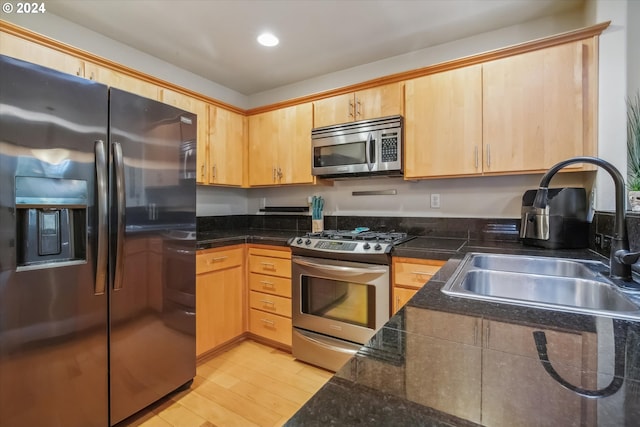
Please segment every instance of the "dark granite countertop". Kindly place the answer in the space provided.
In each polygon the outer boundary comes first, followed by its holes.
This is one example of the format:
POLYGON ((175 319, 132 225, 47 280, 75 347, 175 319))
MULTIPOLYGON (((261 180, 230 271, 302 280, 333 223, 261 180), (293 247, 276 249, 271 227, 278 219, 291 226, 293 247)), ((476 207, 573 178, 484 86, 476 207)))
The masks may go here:
POLYGON ((232 229, 228 230, 223 230, 204 232, 198 232, 197 237, 197 249, 205 249, 228 246, 237 244, 250 243, 262 244, 276 246, 285 246, 288 240, 296 235, 294 231, 265 230, 243 229, 232 229))
MULTIPOLYGON (((290 427, 324 425, 355 426, 435 426, 468 425, 507 426, 570 426, 574 425, 623 426, 637 425, 640 418, 640 322, 636 322, 450 297, 440 290, 459 264, 466 251, 539 254, 598 259, 597 255, 587 251, 571 251, 525 250, 518 244, 497 244, 466 242, 431 280, 317 393, 285 424, 290 427), (549 363, 542 364, 533 332, 544 332, 549 363), (584 397, 593 389, 604 397, 584 397), (558 375, 555 379, 545 370, 545 366, 558 375), (564 379, 572 391, 560 384, 564 379)), ((419 250, 422 242, 413 240, 413 250, 419 250)))
MULTIPOLYGON (((449 260, 436 275, 317 393, 287 422, 287 426, 461 426, 481 424, 491 426, 536 425, 569 426, 573 425, 624 426, 637 425, 640 415, 640 322, 636 322, 450 297, 439 291, 467 252, 518 253, 604 260, 601 256, 588 250, 558 251, 523 247, 518 241, 475 240, 462 238, 418 237, 394 248, 393 256, 449 260), (544 332, 547 344, 548 369, 558 375, 555 380, 544 368, 532 332, 544 332), (571 387, 611 394, 603 397, 585 397, 560 385, 558 378, 571 387)), ((203 249, 243 243, 257 243, 285 246, 288 239, 297 235, 296 231, 258 230, 250 228, 198 233, 198 248, 203 249)))

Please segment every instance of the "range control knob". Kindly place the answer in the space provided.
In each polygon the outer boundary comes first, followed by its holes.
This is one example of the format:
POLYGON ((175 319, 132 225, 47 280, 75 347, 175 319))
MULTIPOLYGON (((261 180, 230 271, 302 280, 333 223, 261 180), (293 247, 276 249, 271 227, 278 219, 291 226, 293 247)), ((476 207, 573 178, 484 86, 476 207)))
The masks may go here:
POLYGON ((311 244, 311 240, 309 239, 308 238, 305 242, 306 245, 310 245, 311 244))
POLYGON ((370 249, 370 247, 369 243, 364 243, 363 248, 363 249, 367 250, 365 249, 370 249))
POLYGON ((298 238, 296 242, 298 244, 302 244, 303 240, 302 238, 298 238))
POLYGON ((382 248, 380 244, 378 242, 374 247, 375 250, 381 250, 382 248))

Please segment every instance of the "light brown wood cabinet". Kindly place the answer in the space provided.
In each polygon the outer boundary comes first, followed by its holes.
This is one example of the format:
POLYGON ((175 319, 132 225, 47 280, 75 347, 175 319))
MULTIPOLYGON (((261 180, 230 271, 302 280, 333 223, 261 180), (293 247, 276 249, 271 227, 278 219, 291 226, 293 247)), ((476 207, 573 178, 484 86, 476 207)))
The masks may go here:
POLYGON ((429 177, 482 174, 482 65, 476 65, 429 75, 405 82, 406 101, 405 108, 405 179, 429 177))
POLYGON ((208 183, 208 171, 206 165, 206 150, 209 139, 209 104, 205 102, 166 88, 159 88, 159 100, 164 103, 168 104, 197 115, 197 135, 196 174, 196 182, 200 184, 204 184, 208 183))
POLYGON ((314 101, 314 127, 320 127, 360 120, 370 119, 403 114, 403 82, 397 82, 376 87, 314 101))
MULTIPOLYGON (((247 135, 247 120, 246 116, 215 106, 209 105, 209 128, 207 164, 206 165, 208 177, 207 182, 212 185, 239 186, 244 185, 244 164, 247 135)), ((198 157, 200 155, 200 142, 199 147, 198 157)))
POLYGON ((289 347, 291 346, 292 327, 291 316, 291 251, 287 248, 275 249, 260 247, 249 247, 248 251, 249 261, 249 300, 250 304, 249 315, 249 331, 253 334, 279 344, 289 347))
POLYGON ((482 424, 487 425, 505 426, 512 425, 514 420, 535 420, 535 425, 555 425, 572 426, 595 425, 595 401, 585 403, 583 398, 562 386, 547 374, 539 360, 532 334, 535 331, 544 331, 546 336, 548 355, 553 366, 563 378, 572 384, 588 389, 597 389, 595 373, 597 369, 597 347, 595 334, 563 331, 517 325, 484 319, 483 324, 482 392, 482 424), (508 402, 518 402, 517 406, 508 402))
POLYGON ((585 404, 579 396, 563 387, 548 375, 539 360, 532 331, 544 331, 547 337, 549 357, 557 371, 570 383, 589 389, 596 389, 597 347, 595 334, 533 327, 490 320, 472 316, 406 307, 405 314, 407 335, 406 348, 406 392, 409 399, 471 421, 485 425, 506 426, 517 425, 594 425, 594 402, 585 404), (414 378, 430 378, 431 387, 424 387, 424 383, 414 378), (515 406, 509 402, 519 402, 515 406))
MULTIPOLYGON (((596 112, 597 62, 594 39, 587 39, 512 56, 472 66, 451 70, 406 81, 405 179, 485 174, 505 174, 544 171, 558 162, 571 157, 596 155, 597 145, 593 126, 597 121, 596 112)), ((567 170, 589 170, 592 166, 575 164, 567 170)))
POLYGON ((483 167, 485 172, 515 172, 544 170, 561 160, 580 155, 595 155, 596 146, 593 126, 596 121, 595 111, 596 107, 597 60, 593 38, 565 44, 483 63, 483 126, 484 160, 483 167))
POLYGON ((408 302, 419 289, 433 277, 445 262, 440 260, 418 259, 412 258, 392 257, 392 264, 393 279, 392 288, 392 307, 391 314, 393 315, 408 302))
POLYGON ((245 249, 243 244, 237 246, 199 251, 196 258, 196 356, 200 356, 243 335, 245 331, 245 313, 246 309, 245 282, 245 249))
POLYGON ((257 186, 291 184, 311 184, 315 181, 311 173, 311 133, 313 116, 311 103, 306 103, 250 116, 249 121, 249 186, 257 186))

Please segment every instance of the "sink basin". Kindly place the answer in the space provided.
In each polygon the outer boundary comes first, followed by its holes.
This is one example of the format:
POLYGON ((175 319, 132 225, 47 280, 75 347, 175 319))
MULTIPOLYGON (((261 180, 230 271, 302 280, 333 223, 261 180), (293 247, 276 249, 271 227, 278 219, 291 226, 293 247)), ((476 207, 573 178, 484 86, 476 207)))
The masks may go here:
POLYGON ((458 297, 529 306, 622 318, 640 319, 640 309, 636 301, 620 290, 606 275, 608 271, 606 265, 598 261, 572 260, 543 257, 470 253, 466 256, 442 290, 446 294, 458 297))
POLYGON ((590 279, 594 279, 598 273, 597 268, 598 264, 605 268, 604 264, 596 262, 581 262, 570 260, 540 257, 524 256, 504 256, 489 254, 478 254, 471 256, 472 266, 479 269, 486 270, 505 271, 509 272, 531 274, 590 279))

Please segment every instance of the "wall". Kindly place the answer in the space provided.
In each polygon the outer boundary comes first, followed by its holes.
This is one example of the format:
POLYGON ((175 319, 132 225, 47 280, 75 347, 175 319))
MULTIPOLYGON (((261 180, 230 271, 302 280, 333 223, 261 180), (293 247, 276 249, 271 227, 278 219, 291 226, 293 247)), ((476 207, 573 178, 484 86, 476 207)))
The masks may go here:
POLYGON ((637 24, 640 22, 640 1, 635 0, 633 1, 628 1, 627 22, 627 56, 628 66, 627 93, 629 97, 633 96, 640 88, 640 25, 637 24))
MULTIPOLYGON (((625 101, 627 93, 627 0, 588 0, 586 8, 587 25, 611 20, 611 24, 600 37, 599 88, 598 156, 610 162, 615 166, 625 175, 626 167, 626 108, 625 101)), ((615 206, 613 181, 607 173, 600 170, 597 175, 596 182, 596 206, 598 210, 613 210, 615 206)))
MULTIPOLYGON (((298 186, 285 189, 279 188, 250 189, 248 193, 248 214, 258 214, 261 207, 268 206, 306 206, 308 196, 316 195, 325 198, 325 215, 382 216, 404 216, 490 218, 520 218, 522 196, 525 190, 538 188, 541 175, 517 175, 508 177, 482 177, 428 180, 412 182, 404 181, 400 178, 381 178, 335 181, 333 186, 327 187, 298 186), (353 196, 352 191, 379 190, 388 190, 395 188, 397 195, 375 196, 353 196), (431 194, 440 194, 440 209, 432 208, 430 202, 431 194)), ((588 186, 592 181, 592 173, 568 173, 559 175, 553 179, 552 186, 580 186, 584 179, 588 186)))

